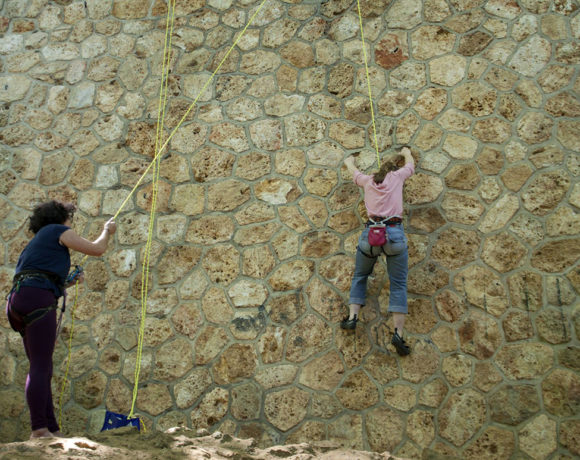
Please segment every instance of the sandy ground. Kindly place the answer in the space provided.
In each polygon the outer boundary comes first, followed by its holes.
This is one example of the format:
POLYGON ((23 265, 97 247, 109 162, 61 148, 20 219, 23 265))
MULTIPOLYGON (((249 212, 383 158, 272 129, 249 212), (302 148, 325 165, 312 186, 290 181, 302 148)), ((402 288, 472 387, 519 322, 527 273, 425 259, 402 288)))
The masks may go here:
POLYGON ((157 432, 140 433, 135 429, 128 427, 109 431, 88 437, 52 438, 39 439, 5 444, 0 444, 0 460, 48 459, 71 460, 94 459, 137 460, 196 460, 200 459, 259 460, 285 459, 298 460, 320 459, 325 460, 404 460, 387 453, 379 453, 341 449, 337 444, 329 441, 270 447, 265 449, 256 448, 253 439, 239 439, 219 432, 211 434, 181 429, 169 430, 165 433, 157 432))

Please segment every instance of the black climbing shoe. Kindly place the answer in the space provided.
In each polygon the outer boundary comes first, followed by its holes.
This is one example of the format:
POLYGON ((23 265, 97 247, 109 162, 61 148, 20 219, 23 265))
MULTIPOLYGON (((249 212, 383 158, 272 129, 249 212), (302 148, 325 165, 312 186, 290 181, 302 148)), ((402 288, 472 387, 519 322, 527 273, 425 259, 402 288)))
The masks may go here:
POLYGON ((403 338, 399 336, 397 331, 396 328, 391 341, 391 345, 395 346, 397 353, 401 356, 405 356, 410 354, 411 350, 406 344, 403 338))
POLYGON ((354 330, 358 321, 358 317, 355 314, 353 319, 349 319, 348 316, 343 319, 340 324, 340 327, 343 329, 350 330, 354 330))

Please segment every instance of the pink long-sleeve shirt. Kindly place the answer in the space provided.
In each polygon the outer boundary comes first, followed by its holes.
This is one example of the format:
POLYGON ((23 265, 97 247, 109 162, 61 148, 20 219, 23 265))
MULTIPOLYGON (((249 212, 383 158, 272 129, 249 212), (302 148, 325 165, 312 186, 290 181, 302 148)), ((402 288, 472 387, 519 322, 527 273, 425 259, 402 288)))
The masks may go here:
POLYGON ((357 170, 354 171, 353 178, 354 183, 364 189, 364 201, 368 216, 395 217, 402 217, 403 213, 403 187, 405 180, 411 176, 414 172, 414 165, 411 163, 406 163, 402 168, 388 173, 382 183, 378 184, 375 183, 372 175, 366 175, 357 170))

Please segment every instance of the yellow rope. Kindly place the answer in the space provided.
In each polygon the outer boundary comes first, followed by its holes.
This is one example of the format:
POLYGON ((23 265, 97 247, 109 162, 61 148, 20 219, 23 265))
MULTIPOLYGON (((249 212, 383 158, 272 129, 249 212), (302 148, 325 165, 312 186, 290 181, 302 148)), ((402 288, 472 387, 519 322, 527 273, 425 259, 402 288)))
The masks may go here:
POLYGON ((262 2, 250 19, 242 31, 228 51, 224 56, 215 70, 203 86, 194 100, 176 126, 172 131, 153 159, 153 160, 146 169, 130 193, 126 198, 113 218, 116 218, 139 186, 153 164, 161 155, 176 132, 181 126, 209 84, 213 79, 233 50, 255 18, 267 0, 262 0, 262 2))
MULTIPOLYGON (((117 218, 130 199, 142 182, 149 171, 153 167, 152 199, 148 235, 144 257, 144 268, 142 274, 141 299, 141 320, 139 333, 134 385, 131 410, 128 418, 133 417, 134 408, 136 400, 141 363, 144 328, 149 271, 150 252, 152 243, 152 236, 156 203, 161 155, 176 132, 181 126, 201 96, 245 33, 267 0, 263 0, 259 6, 211 75, 185 113, 171 132, 161 147, 157 148, 162 139, 168 89, 168 75, 164 78, 166 69, 170 62, 170 51, 166 56, 168 38, 166 21, 166 32, 162 76, 162 82, 160 92, 160 106, 163 105, 163 115, 159 123, 160 108, 158 111, 158 124, 156 130, 156 154, 135 185, 114 215, 113 220, 117 218)), ((68 343, 68 354, 66 370, 60 397, 59 425, 62 412, 62 401, 68 375, 71 354, 74 322, 74 311, 78 297, 78 281, 75 288, 75 298, 73 306, 71 330, 68 343)), ((173 30, 175 7, 175 0, 170 0, 172 4, 171 30, 173 30)), ((79 265, 83 266, 89 256, 85 255, 79 265)), ((169 38, 169 48, 171 41, 171 32, 169 38)))
MULTIPOLYGON (((153 177, 151 210, 146 248, 144 258, 141 289, 141 318, 136 361, 135 378, 131 410, 128 418, 133 416, 138 390, 138 384, 141 362, 146 310, 149 270, 150 254, 156 203, 161 154, 165 149, 173 136, 186 119, 190 112, 246 31, 267 0, 263 0, 231 47, 222 59, 210 77, 203 86, 194 100, 161 147, 157 148, 162 139, 165 105, 167 97, 167 86, 168 78, 164 78, 165 90, 160 90, 160 103, 163 107, 161 119, 158 123, 156 135, 156 153, 152 161, 114 216, 116 218, 137 188, 151 167, 154 168, 153 177)), ((163 76, 166 72, 166 62, 168 67, 170 59, 170 51, 166 59, 164 53, 163 70, 163 76)), ((173 0, 173 5, 172 28, 174 18, 175 0, 173 0)), ((158 115, 162 112, 159 108, 158 115)))
MULTIPOLYGON (((152 243, 155 218, 161 157, 156 154, 154 159, 150 215, 147 240, 144 253, 141 288, 141 317, 135 368, 134 375, 134 384, 131 408, 128 418, 133 418, 138 391, 139 378, 141 369, 142 351, 144 341, 145 323, 147 307, 147 302, 150 256, 152 243)), ((162 72, 162 80, 159 93, 158 112, 158 120, 156 134, 156 141, 155 152, 157 153, 160 145, 162 141, 166 111, 168 89, 169 69, 171 58, 171 45, 175 14, 175 0, 170 0, 167 17, 163 59, 162 72)))
POLYGON ((71 311, 71 328, 68 341, 68 349, 67 362, 64 375, 60 393, 59 398, 59 421, 58 419, 59 426, 62 426, 62 410, 63 406, 64 394, 67 382, 70 365, 72 348, 72 343, 74 326, 75 312, 77 304, 79 284, 78 280, 75 284, 75 296, 73 304, 71 311))
POLYGON ((365 43, 363 27, 361 11, 360 6, 360 0, 357 0, 358 14, 360 27, 365 68, 367 83, 369 99, 371 114, 373 131, 376 154, 378 167, 380 168, 380 161, 377 138, 375 119, 374 112, 372 94, 369 73, 367 60, 366 47, 365 43))

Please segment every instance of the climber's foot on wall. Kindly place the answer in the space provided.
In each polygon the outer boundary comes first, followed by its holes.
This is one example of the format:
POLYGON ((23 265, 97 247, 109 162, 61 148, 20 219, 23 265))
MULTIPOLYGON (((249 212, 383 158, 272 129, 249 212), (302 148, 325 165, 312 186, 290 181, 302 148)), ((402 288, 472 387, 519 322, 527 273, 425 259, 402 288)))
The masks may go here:
POLYGON ((351 319, 350 320, 348 316, 341 321, 340 326, 342 329, 349 330, 354 330, 358 321, 358 319, 357 315, 353 315, 355 316, 351 319))
POLYGON ((409 355, 411 351, 410 347, 406 345, 405 340, 401 337, 398 334, 396 328, 391 341, 391 345, 395 346, 397 352, 400 356, 404 356, 409 355))

